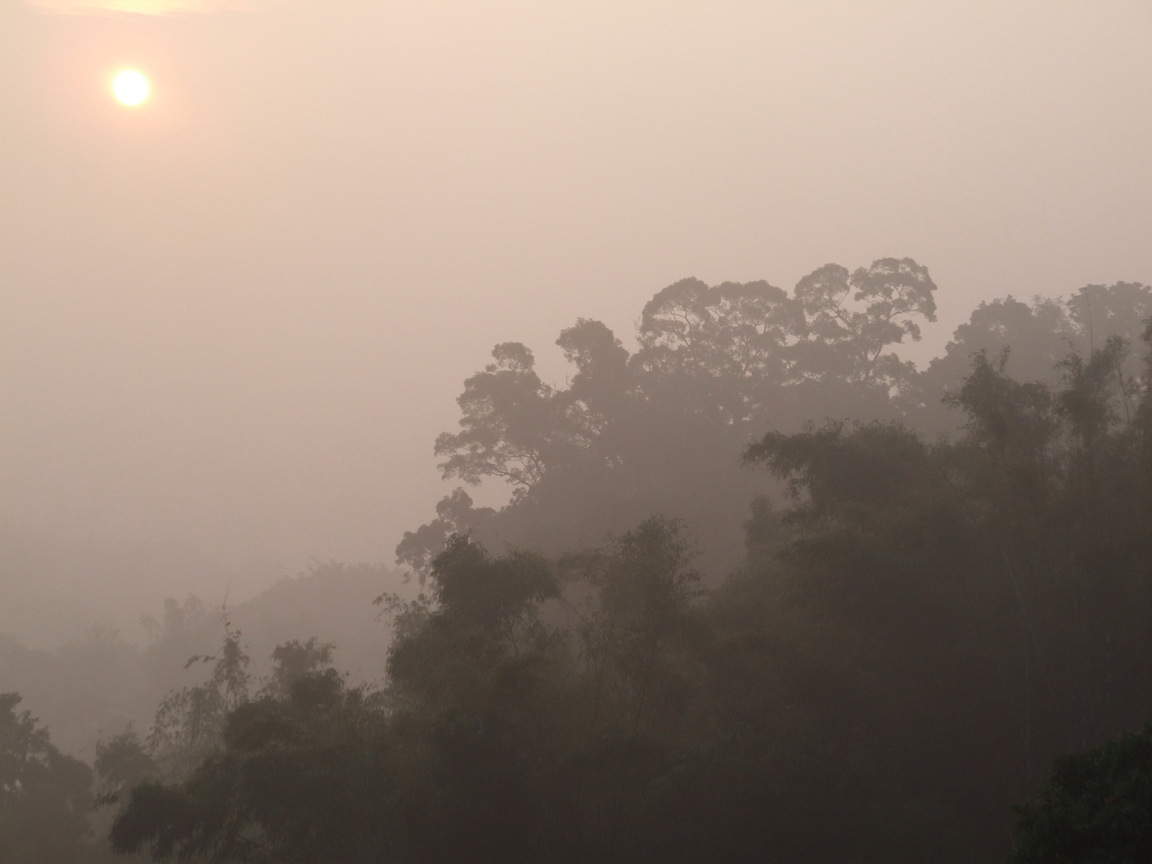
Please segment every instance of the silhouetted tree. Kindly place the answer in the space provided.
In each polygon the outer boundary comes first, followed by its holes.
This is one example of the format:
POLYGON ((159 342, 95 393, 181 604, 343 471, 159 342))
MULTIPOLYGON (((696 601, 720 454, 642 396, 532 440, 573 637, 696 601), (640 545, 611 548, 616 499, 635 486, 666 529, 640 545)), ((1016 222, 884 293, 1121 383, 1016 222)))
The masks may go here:
POLYGON ((465 382, 464 392, 457 400, 462 412, 460 433, 442 433, 436 440, 435 455, 447 457, 440 467, 444 478, 457 477, 474 486, 484 477, 498 477, 512 485, 516 493, 521 494, 539 482, 545 472, 571 445, 571 434, 563 422, 563 413, 558 410, 552 389, 541 381, 535 372, 532 352, 520 343, 502 343, 493 349, 494 362, 465 382))
POLYGON ((81 861, 85 853, 84 837, 90 832, 86 816, 91 806, 90 789, 93 774, 83 762, 63 754, 51 743, 48 732, 29 712, 16 710, 22 698, 16 693, 0 693, 0 860, 14 864, 56 864, 67 861, 81 861))
POLYGON ((884 258, 851 272, 839 265, 826 265, 800 280, 795 293, 807 320, 806 337, 798 348, 799 364, 812 375, 824 378, 833 377, 866 385, 874 384, 891 389, 905 385, 915 370, 887 349, 908 337, 917 342, 921 337, 920 321, 936 321, 935 286, 926 268, 911 259, 884 258))
POLYGON ((1121 864, 1152 860, 1152 727, 1151 723, 1138 734, 1129 733, 1084 752, 1065 755, 1057 759, 1051 778, 1026 805, 1017 808, 1018 836, 1011 859, 1014 864, 1121 864))
POLYGON ((212 671, 208 681, 171 692, 160 704, 148 737, 148 751, 166 777, 183 777, 217 748, 228 714, 248 700, 250 684, 248 669, 250 659, 241 645, 241 634, 225 621, 225 637, 217 655, 194 656, 186 662, 185 668, 197 664, 212 664, 212 671))

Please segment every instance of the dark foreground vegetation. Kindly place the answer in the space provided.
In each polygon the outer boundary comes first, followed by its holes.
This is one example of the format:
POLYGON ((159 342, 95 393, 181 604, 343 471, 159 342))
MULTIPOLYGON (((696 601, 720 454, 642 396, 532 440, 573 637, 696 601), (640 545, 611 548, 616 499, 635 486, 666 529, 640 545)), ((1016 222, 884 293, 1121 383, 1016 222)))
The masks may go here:
POLYGON ((765 283, 711 287, 690 279, 663 290, 644 308, 634 355, 601 323, 581 320, 558 340, 576 371, 563 389, 542 383, 526 346, 497 345, 491 364, 464 384, 461 429, 436 441, 444 473, 470 483, 503 477, 515 490, 504 509, 478 508, 458 489, 397 550, 424 592, 378 600, 394 628, 383 687, 352 686, 333 664, 333 646, 314 639, 281 644, 268 674, 255 680, 239 633, 229 628, 203 682, 169 694, 148 733, 106 737, 97 748, 94 770, 53 750, 43 730, 8 697, 0 705, 0 844, 0 861, 77 861, 109 852, 82 837, 88 796, 98 796, 114 850, 168 860, 228 862, 995 862, 1148 861, 1152 830, 1152 747, 1145 727, 1152 708, 1152 288, 1129 284, 1087 287, 1065 302, 982 304, 940 358, 920 373, 891 351, 934 317, 933 282, 915 261, 886 259, 854 272, 828 265, 802 280, 791 295, 765 283), (33 832, 51 822, 51 842, 74 844, 66 855, 33 832))

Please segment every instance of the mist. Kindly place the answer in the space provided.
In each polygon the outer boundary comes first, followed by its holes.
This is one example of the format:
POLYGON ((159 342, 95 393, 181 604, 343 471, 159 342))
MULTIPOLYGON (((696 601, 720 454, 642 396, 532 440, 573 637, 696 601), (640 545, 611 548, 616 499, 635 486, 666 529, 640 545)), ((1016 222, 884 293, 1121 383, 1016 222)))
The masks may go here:
POLYGON ((545 375, 562 385, 563 361, 546 346, 580 315, 604 320, 626 339, 635 310, 660 287, 691 274, 711 283, 765 278, 787 286, 820 263, 909 254, 929 265, 939 286, 940 321, 923 343, 938 350, 979 299, 1062 295, 1090 282, 1148 278, 1152 175, 1143 145, 1152 129, 1147 5, 953 4, 928 10, 910 4, 640 3, 566 6, 283 2, 229 14, 61 16, 10 3, 3 15, 0 240, 3 433, 0 513, 9 530, 112 544, 178 543, 231 572, 247 593, 314 560, 387 560, 401 533, 419 522, 442 493, 429 443, 456 422, 452 398, 495 343, 513 339, 537 346, 545 375), (128 61, 150 70, 156 91, 148 111, 124 112, 105 95, 106 71, 128 61))
MULTIPOLYGON (((513 655, 524 647, 550 683, 523 685, 556 753, 594 743, 601 724, 671 746, 667 766, 744 764, 734 751, 694 764, 689 754, 716 729, 743 728, 755 756, 770 738, 818 773, 858 743, 838 722, 861 693, 874 752, 895 754, 908 773, 890 776, 869 762, 852 781, 905 813, 870 835, 878 860, 956 860, 921 836, 897 837, 917 807, 940 808, 923 824, 975 838, 1036 790, 1050 759, 1135 729, 1147 704, 1129 689, 1148 639, 1139 511, 1149 395, 1144 322, 1152 312, 1152 6, 1138 0, 1012 4, 768 0, 549 3, 349 0, 15 0, 0 7, 0 721, 32 728, 34 717, 64 752, 96 764, 111 742, 133 740, 161 780, 185 791, 199 759, 225 751, 224 725, 256 706, 317 722, 292 701, 299 680, 316 684, 328 710, 382 726, 397 752, 433 752, 407 737, 398 704, 428 730, 454 711, 522 722, 516 701, 488 704, 456 667, 477 627, 505 657, 494 620, 512 634, 513 655), (820 578, 852 569, 805 556, 827 517, 872 532, 863 510, 903 526, 907 509, 930 512, 942 478, 979 515, 1036 511, 1039 535, 1080 544, 1065 563, 1027 531, 991 563, 944 504, 922 545, 877 529, 877 548, 916 560, 955 593, 911 588, 909 606, 866 605, 851 584, 807 593, 820 578), (939 660, 952 697, 977 704, 972 763, 1003 768, 1004 783, 990 794, 955 769, 885 737, 885 712, 910 694, 906 733, 921 716, 930 738, 949 723, 930 709, 933 677, 909 657, 939 660), (698 669, 659 695, 639 685, 622 656, 646 644, 655 668, 698 669), (181 699, 215 699, 215 732, 194 746, 178 740, 181 699), (112 97, 112 75, 136 67, 151 79, 151 95, 139 108, 112 97), (674 592, 662 601, 626 582, 656 559, 674 592), (908 623, 927 609, 959 634, 943 648, 908 623), (1019 439, 981 412, 980 393, 1002 397, 1019 439), (1086 573, 1128 574, 1116 593, 1095 595, 1086 573), (571 728, 555 704, 597 705, 571 728), (732 719, 773 716, 763 740, 732 719), (782 718, 757 701, 766 692, 796 709, 782 718), (506 593, 474 596, 461 572, 506 593), (747 673, 747 702, 723 689, 747 673), (617 621, 638 641, 611 647, 617 621), (644 618, 667 599, 669 621, 644 618)), ((631 849, 674 861, 675 834, 632 825, 631 849)), ((592 861, 624 854, 603 828, 592 861)))

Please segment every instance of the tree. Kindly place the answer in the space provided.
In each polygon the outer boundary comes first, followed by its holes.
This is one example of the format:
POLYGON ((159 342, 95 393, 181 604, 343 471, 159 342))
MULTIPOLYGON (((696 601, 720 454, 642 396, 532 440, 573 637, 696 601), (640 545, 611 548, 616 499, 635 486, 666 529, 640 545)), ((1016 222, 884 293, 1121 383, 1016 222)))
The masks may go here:
POLYGON ((514 487, 514 494, 522 494, 539 482, 544 474, 571 446, 571 431, 564 425, 562 412, 558 411, 552 388, 542 382, 535 372, 532 352, 520 343, 502 343, 493 349, 494 362, 465 381, 465 389, 457 401, 461 409, 460 433, 441 433, 435 442, 435 454, 447 458, 439 465, 443 478, 458 477, 471 485, 478 485, 484 477, 499 477, 514 487))
POLYGON ((628 411, 628 401, 634 394, 635 385, 629 367, 629 354, 612 331, 601 322, 582 318, 572 326, 562 331, 556 343, 562 350, 566 360, 577 368, 562 398, 579 416, 578 425, 585 440, 599 435, 612 420, 617 420, 628 411))
POLYGON ((264 695, 282 699, 290 697, 298 682, 312 676, 324 676, 332 667, 332 661, 335 648, 334 643, 320 643, 315 636, 304 641, 292 640, 279 645, 272 651, 273 669, 263 689, 264 695))
MULTIPOLYGON (((941 395, 954 395, 969 371, 972 357, 982 351, 994 359, 1011 346, 1003 371, 1017 381, 1057 385, 1061 380, 1065 360, 1071 353, 1086 358, 1105 348, 1109 339, 1117 336, 1130 346, 1139 344, 1143 324, 1152 314, 1152 287, 1135 283, 1118 283, 1109 286, 1087 285, 1068 298, 1052 299, 1035 298, 1030 304, 1009 297, 981 303, 956 330, 943 355, 932 360, 927 369, 917 376, 906 400, 917 415, 917 425, 929 433, 954 431, 950 416, 936 410, 941 395)), ((1117 405, 1122 414, 1131 411, 1146 375, 1137 356, 1127 356, 1113 372, 1117 405)))
POLYGON ((417 574, 422 584, 430 575, 433 562, 444 549, 449 539, 455 535, 470 535, 475 532, 483 534, 496 515, 496 511, 487 507, 475 508, 471 497, 463 488, 458 488, 436 504, 436 518, 415 530, 406 532, 396 549, 396 561, 411 568, 410 572, 417 574))
POLYGON ((186 780, 174 786, 152 781, 135 787, 111 829, 112 848, 123 853, 147 849, 155 860, 206 860, 214 862, 260 862, 357 864, 397 857, 397 845, 402 842, 393 820, 392 754, 380 715, 360 691, 347 691, 333 669, 298 677, 283 697, 265 697, 239 706, 228 715, 219 750, 197 766, 186 780))
POLYGON ((970 461, 968 467, 981 472, 975 483, 986 496, 1002 506, 1008 502, 1025 505, 1029 512, 1034 512, 1048 500, 1058 479, 1057 450, 1060 430, 1051 389, 1041 382, 1020 383, 1004 372, 1011 350, 1006 346, 995 359, 989 359, 987 352, 981 351, 973 356, 971 373, 956 392, 945 396, 944 403, 962 410, 966 416, 967 445, 978 449, 983 458, 970 461))
POLYGON ((844 421, 829 421, 791 436, 771 431, 746 449, 743 458, 747 465, 763 464, 787 483, 791 497, 798 501, 803 493, 806 497, 806 508, 822 516, 837 508, 856 507, 867 510, 895 502, 896 494, 909 484, 910 478, 925 469, 926 449, 916 434, 898 425, 879 423, 857 424, 848 432, 844 421))
MULTIPOLYGON (((1146 320, 1142 338, 1144 345, 1144 364, 1142 380, 1142 391, 1133 420, 1133 426, 1138 436, 1144 455, 1144 466, 1152 469, 1152 315, 1146 320)), ((1145 471, 1145 476, 1152 477, 1152 470, 1145 471)))
POLYGON ((787 383, 792 361, 790 346, 805 327, 800 308, 784 291, 764 281, 722 284, 711 288, 697 279, 684 279, 658 292, 645 306, 636 334, 641 347, 632 362, 648 379, 649 390, 666 390, 665 399, 677 394, 679 401, 692 400, 689 408, 726 423, 741 422, 767 406, 771 396, 787 383))
POLYGON ((430 576, 429 609, 420 626, 392 644, 387 662, 391 681, 398 691, 435 700, 442 698, 459 705, 484 703, 492 693, 493 679, 535 641, 540 632, 535 623, 535 608, 542 600, 556 594, 555 580, 545 559, 523 552, 494 559, 483 547, 467 536, 456 535, 449 539, 443 551, 434 560, 430 576))
POLYGON ((389 819, 393 762, 380 701, 362 689, 349 689, 332 665, 332 646, 313 639, 283 643, 272 652, 273 667, 256 699, 247 698, 247 680, 235 632, 229 629, 211 681, 200 687, 221 692, 225 714, 213 743, 183 775, 161 777, 129 736, 120 736, 101 749, 100 758, 117 776, 131 774, 131 789, 119 797, 122 805, 109 834, 114 850, 121 853, 148 851, 155 860, 206 860, 216 862, 332 862, 352 864, 381 860, 402 841, 389 819))
POLYGON ((1086 751, 1064 755, 1057 759, 1050 780, 1026 804, 1016 809, 1018 832, 1011 860, 1014 864, 1125 864, 1152 860, 1152 724, 1148 724, 1139 734, 1130 733, 1086 751))
POLYGON ((905 403, 912 413, 916 426, 929 435, 945 432, 955 432, 962 416, 948 409, 947 397, 954 397, 972 369, 973 358, 983 352, 989 358, 1004 358, 1001 372, 1020 382, 1054 383, 1057 379, 1057 365, 1071 350, 1076 338, 1076 325, 1069 319, 1066 308, 1058 301, 1036 299, 1031 305, 1010 297, 979 303, 967 321, 957 327, 943 354, 933 359, 911 384, 905 403))
POLYGON ((1079 330, 1080 344, 1076 346, 1082 353, 1089 354, 1104 347, 1109 338, 1118 337, 1128 344, 1136 344, 1140 337, 1143 326, 1152 316, 1152 286, 1136 283, 1117 282, 1111 285, 1090 284, 1081 288, 1065 302, 1069 317, 1079 330))
POLYGON ((926 268, 911 259, 884 258, 851 272, 839 265, 829 264, 804 277, 796 286, 795 295, 807 320, 806 337, 796 349, 800 362, 808 374, 822 378, 831 376, 864 385, 877 385, 890 389, 905 386, 914 369, 886 349, 908 337, 917 342, 921 338, 920 321, 936 321, 935 286, 926 268))
POLYGON ((120 803, 123 795, 137 785, 157 779, 159 775, 159 768, 149 753, 146 745, 130 727, 121 733, 98 742, 96 748, 95 771, 100 783, 99 804, 113 804, 120 803))
POLYGON ((568 580, 582 582, 592 588, 580 629, 581 644, 590 684, 590 722, 633 733, 658 718, 667 719, 666 713, 675 691, 686 691, 681 658, 694 604, 703 594, 700 574, 692 565, 696 555, 686 537, 683 523, 654 516, 617 538, 607 547, 570 556, 565 565, 568 580))
POLYGON ((1123 363, 1128 350, 1125 342, 1120 336, 1110 336, 1102 348, 1093 352, 1087 360, 1074 352, 1059 365, 1064 374, 1064 386, 1058 396, 1057 407, 1067 422, 1075 443, 1081 468, 1093 482, 1093 457, 1104 437, 1114 430, 1122 415, 1116 404, 1117 389, 1124 414, 1130 417, 1131 409, 1124 384, 1123 363))
POLYGON ((225 638, 218 653, 210 656, 195 656, 186 661, 185 668, 197 664, 213 663, 210 678, 203 683, 173 691, 160 703, 147 742, 149 755, 155 760, 163 775, 176 778, 185 776, 218 747, 227 717, 231 711, 248 701, 251 680, 248 671, 250 659, 241 645, 241 634, 225 620, 225 638))
POLYGON ((551 551, 598 543, 608 533, 657 513, 689 522, 701 544, 701 566, 719 578, 738 563, 739 521, 753 497, 766 491, 764 481, 738 469, 739 452, 757 427, 796 429, 807 416, 893 417, 891 392, 906 383, 911 369, 890 350, 891 345, 920 335, 920 321, 934 319, 933 285, 926 269, 910 259, 882 259, 853 273, 832 264, 800 282, 794 296, 765 281, 709 285, 698 279, 683 279, 662 289, 644 306, 635 332, 639 347, 632 356, 604 323, 581 318, 556 341, 575 370, 566 387, 552 387, 539 380, 531 350, 516 342, 495 346, 492 363, 465 381, 459 431, 440 434, 435 445, 442 474, 475 485, 494 477, 513 487, 512 500, 497 512, 473 507, 461 490, 440 501, 434 521, 406 534, 397 551, 398 559, 424 575, 451 534, 469 532, 490 547, 503 543, 551 551), (823 277, 841 281, 841 297, 823 277))
POLYGON ((91 806, 90 789, 92 781, 91 771, 84 763, 62 753, 51 743, 48 731, 27 711, 17 711, 21 698, 18 693, 0 693, 0 860, 14 864, 52 864, 81 860, 89 828, 86 817, 91 806))

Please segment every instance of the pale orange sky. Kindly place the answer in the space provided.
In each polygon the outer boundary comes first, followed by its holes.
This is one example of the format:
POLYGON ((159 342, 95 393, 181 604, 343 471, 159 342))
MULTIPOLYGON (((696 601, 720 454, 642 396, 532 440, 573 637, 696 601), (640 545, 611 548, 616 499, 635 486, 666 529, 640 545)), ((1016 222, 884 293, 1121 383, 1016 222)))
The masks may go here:
POLYGON ((288 573, 313 558, 389 560, 401 532, 425 522, 442 493, 431 450, 436 434, 456 427, 455 397, 497 341, 523 341, 536 351, 548 376, 563 383, 555 336, 579 316, 602 319, 626 340, 644 302, 668 283, 692 274, 711 283, 764 278, 784 287, 831 260, 853 268, 882 256, 912 256, 929 267, 939 287, 940 322, 925 337, 937 349, 981 298, 1067 293, 1088 282, 1152 281, 1152 3, 1142 0, 963 2, 676 0, 561 2, 283 0, 199 15, 49 14, 25 2, 0 6, 0 522, 126 542, 177 539, 233 566, 259 558, 288 573), (149 73, 155 91, 148 107, 127 112, 109 98, 110 74, 128 65, 149 73))
POLYGON ((130 14, 156 16, 187 14, 207 14, 258 8, 255 0, 172 0, 24 0, 36 9, 50 14, 75 15, 130 14))

